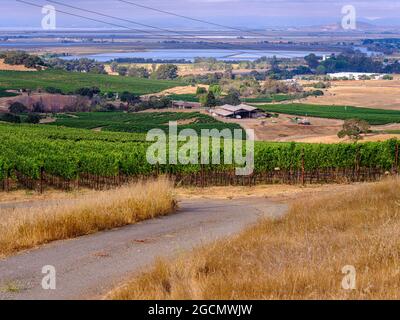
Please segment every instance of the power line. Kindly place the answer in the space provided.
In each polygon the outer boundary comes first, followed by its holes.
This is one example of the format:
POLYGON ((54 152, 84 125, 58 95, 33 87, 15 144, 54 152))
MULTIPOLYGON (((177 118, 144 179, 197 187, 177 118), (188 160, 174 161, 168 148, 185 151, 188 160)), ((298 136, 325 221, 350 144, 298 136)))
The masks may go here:
POLYGON ((265 37, 268 35, 257 32, 249 30, 245 30, 240 28, 229 26, 208 21, 179 14, 172 12, 159 9, 156 8, 143 5, 129 1, 125 0, 115 0, 117 1, 132 5, 138 7, 144 8, 150 10, 169 15, 182 18, 193 21, 200 22, 206 24, 220 27, 233 30, 251 34, 265 37))
MULTIPOLYGON (((133 31, 140 33, 146 33, 164 38, 165 37, 176 40, 180 40, 182 39, 159 34, 154 34, 153 32, 141 29, 137 29, 128 27, 123 25, 113 23, 104 21, 73 13, 64 11, 57 9, 56 11, 67 15, 76 17, 96 22, 109 25, 115 27, 127 29, 133 31)), ((15 1, 39 8, 41 8, 44 6, 37 4, 33 3, 23 0, 15 0, 15 1)))
MULTIPOLYGON (((82 15, 64 11, 57 9, 57 13, 58 12, 71 16, 77 17, 88 20, 100 23, 109 25, 115 27, 122 28, 141 33, 146 33, 151 35, 175 40, 182 41, 182 38, 173 37, 162 34, 157 34, 151 31, 140 29, 131 28, 124 25, 109 22, 89 17, 82 15)), ((51 0, 47 1, 55 3, 74 9, 86 12, 91 13, 110 18, 122 21, 144 26, 161 30, 165 32, 177 33, 179 32, 148 25, 139 23, 132 20, 124 19, 106 14, 73 6, 64 4, 57 1, 51 0)), ((15 0, 15 1, 39 8, 42 8, 42 5, 36 4, 28 1, 22 0, 15 0)), ((241 52, 236 52, 236 55, 246 53, 251 54, 255 54, 255 52, 264 52, 259 49, 253 49, 253 52, 245 51, 238 49, 241 52)), ((180 34, 192 39, 201 40, 202 38, 197 37, 188 35, 184 33, 180 34)), ((214 42, 221 45, 221 42, 210 39, 204 39, 205 41, 210 42, 214 42)), ((217 49, 223 49, 218 47, 217 49)))
POLYGON ((58 1, 50 0, 45 0, 48 2, 53 3, 67 7, 77 10, 83 11, 89 13, 95 14, 101 16, 118 20, 142 26, 149 28, 155 29, 166 32, 171 33, 178 34, 187 37, 202 40, 213 42, 219 43, 221 43, 216 41, 212 41, 212 39, 208 39, 199 37, 182 32, 172 30, 158 27, 156 26, 145 24, 132 20, 121 18, 95 11, 78 7, 62 3, 58 1))

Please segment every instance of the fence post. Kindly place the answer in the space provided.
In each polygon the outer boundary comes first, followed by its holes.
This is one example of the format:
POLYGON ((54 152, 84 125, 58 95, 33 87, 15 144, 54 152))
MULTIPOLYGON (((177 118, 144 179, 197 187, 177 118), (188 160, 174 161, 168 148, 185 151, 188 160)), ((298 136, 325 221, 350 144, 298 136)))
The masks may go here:
POLYGON ((301 177, 303 187, 305 184, 305 153, 303 148, 302 150, 302 175, 301 177))
POLYGON ((41 167, 40 172, 40 193, 43 193, 43 189, 44 173, 44 169, 45 168, 41 167))
POLYGON ((205 173, 204 164, 201 164, 201 187, 204 188, 205 186, 205 173))
POLYGON ((396 146, 395 161, 395 168, 394 173, 397 174, 398 174, 398 168, 399 152, 399 146, 397 142, 396 141, 396 146))

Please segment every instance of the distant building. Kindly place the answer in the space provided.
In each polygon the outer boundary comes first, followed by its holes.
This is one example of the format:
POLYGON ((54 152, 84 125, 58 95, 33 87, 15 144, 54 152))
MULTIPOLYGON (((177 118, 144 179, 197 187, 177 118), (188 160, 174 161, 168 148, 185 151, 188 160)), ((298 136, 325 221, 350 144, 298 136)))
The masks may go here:
POLYGON ((369 78, 373 80, 378 80, 382 79, 386 75, 384 74, 369 73, 353 72, 342 72, 338 73, 329 73, 328 75, 331 79, 335 79, 340 80, 340 79, 359 80, 364 80, 365 78, 369 78))
POLYGON ((224 105, 210 111, 214 116, 217 116, 227 118, 235 118, 239 119, 246 118, 255 118, 260 117, 266 115, 264 114, 263 114, 261 110, 255 107, 250 106, 248 105, 243 104, 236 106, 228 105, 224 105))
POLYGON ((174 108, 183 109, 187 109, 200 108, 201 106, 201 104, 197 102, 178 101, 177 101, 173 101, 172 103, 172 107, 174 108))

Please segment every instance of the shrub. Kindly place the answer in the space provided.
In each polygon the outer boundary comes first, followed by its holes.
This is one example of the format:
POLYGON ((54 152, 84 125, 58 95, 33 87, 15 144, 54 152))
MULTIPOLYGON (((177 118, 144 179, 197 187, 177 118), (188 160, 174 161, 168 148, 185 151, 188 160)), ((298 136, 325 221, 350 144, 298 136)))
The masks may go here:
POLYGON ((26 120, 24 121, 27 123, 36 124, 40 123, 41 117, 40 115, 34 114, 29 114, 26 120))
POLYGON ((28 109, 25 105, 19 102, 15 102, 11 104, 9 108, 9 111, 14 114, 17 114, 26 112, 28 109))

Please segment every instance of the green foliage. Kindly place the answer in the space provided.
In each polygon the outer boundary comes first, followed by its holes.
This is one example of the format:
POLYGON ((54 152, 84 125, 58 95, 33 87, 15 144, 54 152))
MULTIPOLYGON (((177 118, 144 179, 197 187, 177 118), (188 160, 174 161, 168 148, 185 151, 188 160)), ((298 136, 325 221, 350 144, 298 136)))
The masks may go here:
POLYGON ((207 89, 203 87, 199 87, 201 86, 197 87, 196 92, 196 96, 198 96, 198 97, 202 95, 207 93, 207 89))
POLYGON ((74 92, 79 95, 84 96, 91 98, 93 98, 93 96, 100 93, 101 92, 99 88, 97 87, 86 87, 82 88, 79 88, 74 92))
POLYGON ((178 68, 176 65, 170 64, 163 64, 159 66, 155 73, 155 78, 161 80, 172 80, 177 78, 178 76, 178 68))
POLYGON ((365 121, 363 120, 351 119, 349 120, 345 120, 344 124, 343 125, 343 129, 338 133, 338 137, 341 138, 347 136, 352 139, 356 141, 361 139, 362 138, 361 134, 363 134, 368 133, 370 125, 365 121))
POLYGON ((208 92, 208 93, 200 97, 200 100, 202 107, 210 109, 211 108, 215 107, 217 104, 216 98, 213 92, 211 91, 208 92))
POLYGON ((6 113, 1 115, 0 116, 0 121, 8 122, 13 123, 21 123, 21 119, 20 116, 10 113, 6 113))
POLYGON ((32 124, 36 124, 40 123, 41 117, 40 115, 36 114, 29 114, 26 119, 25 122, 28 123, 32 124))
POLYGON ((28 108, 23 104, 19 102, 14 102, 10 105, 9 110, 10 112, 16 114, 24 113, 28 111, 28 108))
MULTIPOLYGON (((0 125, 0 180, 9 175, 16 170, 34 179, 39 179, 41 167, 49 174, 72 180, 82 173, 87 173, 104 176, 114 176, 119 174, 134 175, 149 175, 156 169, 146 161, 146 152, 150 142, 144 142, 144 135, 122 133, 102 132, 46 126, 16 125, 0 125)), ((377 168, 391 170, 395 163, 396 140, 390 140, 386 142, 373 142, 357 144, 329 144, 275 143, 259 142, 255 144, 255 173, 274 171, 276 167, 285 170, 301 170, 303 154, 305 170, 340 168, 354 168, 355 166, 377 168)), ((161 172, 173 172, 178 173, 199 172, 200 166, 195 164, 191 165, 160 165, 161 172)), ((223 164, 217 165, 207 165, 207 170, 233 170, 233 165, 223 164)))
POLYGON ((31 55, 22 51, 8 51, 10 52, 6 52, 3 54, 4 62, 5 64, 14 65, 23 65, 28 68, 34 68, 45 65, 44 64, 44 63, 41 59, 41 58, 35 55, 31 55))
POLYGON ((196 102, 199 102, 200 100, 200 98, 198 98, 202 95, 188 94, 172 94, 167 96, 169 97, 169 98, 176 101, 196 102))
POLYGON ((7 97, 14 97, 18 95, 18 94, 11 92, 7 92, 6 89, 4 89, 0 88, 0 98, 7 97))
POLYGON ((218 98, 222 93, 222 89, 220 85, 218 85, 214 84, 209 87, 209 91, 213 93, 216 98, 218 98))
POLYGON ((150 73, 149 72, 146 68, 142 67, 130 67, 128 71, 128 76, 132 77, 141 78, 146 78, 146 79, 150 77, 150 73))
POLYGON ((61 89, 52 87, 50 86, 51 87, 46 87, 45 90, 47 93, 52 94, 61 94, 63 93, 61 89))
POLYGON ((222 103, 225 104, 236 105, 240 105, 241 103, 240 94, 237 90, 233 89, 231 89, 226 96, 222 99, 222 103))

